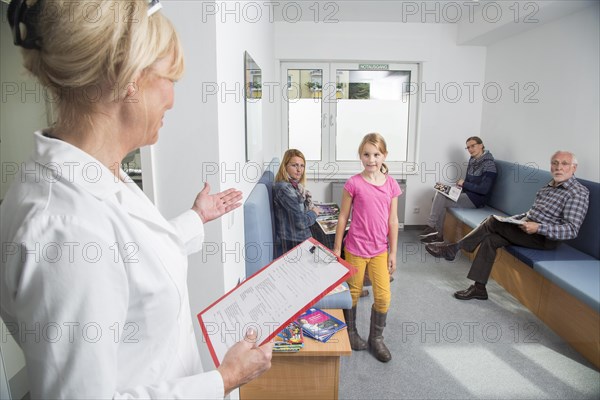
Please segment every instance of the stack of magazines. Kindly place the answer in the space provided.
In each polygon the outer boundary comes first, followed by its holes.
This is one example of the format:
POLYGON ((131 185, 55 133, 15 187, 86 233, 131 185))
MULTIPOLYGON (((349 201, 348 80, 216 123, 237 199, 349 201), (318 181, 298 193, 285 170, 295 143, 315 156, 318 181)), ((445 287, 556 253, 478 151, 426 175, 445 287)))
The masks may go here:
POLYGON ((273 352, 296 352, 300 350, 304 345, 303 334, 301 327, 296 322, 292 322, 280 331, 274 339, 274 345, 273 352))
MULTIPOLYGON (((319 214, 316 220, 317 223, 324 233, 328 235, 331 234, 335 234, 337 228, 340 210, 339 206, 335 203, 321 203, 315 202, 314 204, 319 210, 319 214)), ((349 218, 345 229, 348 230, 350 226, 350 220, 349 218)))
POLYGON ((322 310, 315 308, 310 308, 297 319, 297 322, 302 328, 304 335, 319 341, 322 342, 326 342, 337 332, 346 328, 346 324, 340 320, 322 310))

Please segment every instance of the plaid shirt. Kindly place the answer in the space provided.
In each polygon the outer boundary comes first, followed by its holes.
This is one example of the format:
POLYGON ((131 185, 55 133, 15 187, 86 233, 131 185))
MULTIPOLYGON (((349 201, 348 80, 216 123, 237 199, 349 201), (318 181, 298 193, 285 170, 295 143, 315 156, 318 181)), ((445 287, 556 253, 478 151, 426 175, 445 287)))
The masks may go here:
POLYGON ((538 191, 534 202, 530 210, 526 214, 522 214, 516 218, 525 217, 529 220, 540 223, 537 233, 545 236, 553 240, 568 240, 577 237, 578 232, 587 212, 589 200, 589 193, 588 189, 577 181, 574 176, 556 186, 552 186, 553 180, 538 191))
POLYGON ((279 240, 284 240, 296 242, 300 242, 305 240, 311 236, 310 226, 314 224, 317 216, 314 211, 307 210, 301 196, 295 188, 288 182, 280 181, 273 184, 272 195, 273 193, 273 205, 275 221, 276 237, 279 240))

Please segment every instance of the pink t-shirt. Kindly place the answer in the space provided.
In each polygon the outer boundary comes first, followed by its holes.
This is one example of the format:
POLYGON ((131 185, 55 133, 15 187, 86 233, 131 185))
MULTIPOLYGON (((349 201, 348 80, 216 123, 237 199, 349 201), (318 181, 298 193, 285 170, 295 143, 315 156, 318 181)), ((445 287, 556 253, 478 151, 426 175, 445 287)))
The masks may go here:
POLYGON ((350 178, 343 187, 353 198, 352 218, 349 231, 345 241, 345 248, 354 255, 366 258, 371 258, 388 250, 388 226, 392 199, 403 194, 396 180, 388 175, 385 183, 381 186, 375 186, 367 181, 359 174, 350 178))

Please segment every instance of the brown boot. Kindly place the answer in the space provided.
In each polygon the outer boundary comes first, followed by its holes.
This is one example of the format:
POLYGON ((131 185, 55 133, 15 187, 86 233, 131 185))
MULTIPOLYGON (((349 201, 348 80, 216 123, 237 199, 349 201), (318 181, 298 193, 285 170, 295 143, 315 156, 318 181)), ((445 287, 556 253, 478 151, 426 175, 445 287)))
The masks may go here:
POLYGON ((382 362, 389 362, 392 357, 390 352, 384 343, 382 334, 386 323, 387 313, 381 313, 372 308, 371 317, 370 332, 368 340, 368 344, 370 351, 375 357, 377 359, 382 362))
POLYGON ((350 309, 344 309, 343 311, 344 317, 346 321, 350 344, 352 349, 358 351, 366 350, 368 346, 366 341, 360 337, 357 331, 356 324, 356 305, 350 309))

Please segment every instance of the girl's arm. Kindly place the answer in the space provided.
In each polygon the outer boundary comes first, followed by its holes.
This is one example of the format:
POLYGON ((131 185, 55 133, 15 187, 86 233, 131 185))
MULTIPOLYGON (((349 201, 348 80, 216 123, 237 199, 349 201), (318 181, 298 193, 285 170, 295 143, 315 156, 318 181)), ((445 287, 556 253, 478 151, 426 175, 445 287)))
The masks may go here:
MULTIPOLYGON (((389 256, 388 257, 388 270, 390 275, 394 273, 396 269, 397 242, 398 238, 398 220, 397 209, 398 197, 394 197, 391 202, 390 215, 388 225, 389 256)), ((337 240, 337 234, 336 237, 337 240)))
POLYGON ((350 211, 352 206, 352 202, 353 198, 345 189, 343 189, 341 209, 339 214, 333 251, 336 256, 341 256, 342 244, 343 237, 345 232, 348 219, 350 211))

